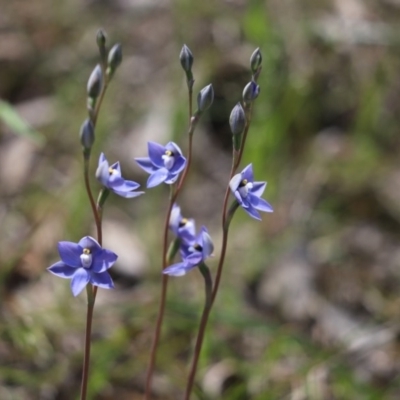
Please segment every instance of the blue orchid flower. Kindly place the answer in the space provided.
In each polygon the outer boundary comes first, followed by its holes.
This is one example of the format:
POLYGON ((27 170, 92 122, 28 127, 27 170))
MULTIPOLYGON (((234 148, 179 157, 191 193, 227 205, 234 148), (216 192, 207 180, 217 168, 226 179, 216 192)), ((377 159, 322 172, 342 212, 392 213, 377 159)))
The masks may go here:
POLYGON ((186 274, 186 273, 200 264, 207 258, 211 256, 214 249, 211 237, 208 233, 207 229, 203 226, 200 232, 196 237, 191 240, 187 242, 182 242, 181 247, 181 253, 183 261, 179 263, 174 264, 164 269, 162 273, 172 276, 182 276, 186 274))
POLYGON ((99 287, 109 289, 114 287, 113 281, 107 271, 115 262, 118 256, 110 250, 103 249, 97 241, 90 236, 86 236, 77 243, 62 241, 58 243, 58 249, 61 260, 48 268, 51 273, 59 277, 67 279, 71 279, 71 289, 74 296, 77 296, 85 287, 89 283, 99 287))
POLYGON ((185 167, 186 163, 186 159, 182 154, 181 149, 173 142, 169 142, 166 147, 154 142, 148 142, 148 151, 149 157, 139 158, 135 158, 136 161, 143 170, 150 174, 147 183, 147 187, 150 188, 158 185, 164 182, 167 184, 173 184, 177 179, 180 173, 185 167))
POLYGON ((121 170, 119 162, 117 162, 110 166, 104 154, 102 152, 99 158, 98 167, 96 171, 96 177, 102 184, 104 186, 115 193, 125 198, 133 198, 139 196, 145 192, 139 191, 140 192, 135 191, 140 185, 133 181, 125 180, 121 175, 121 170))
POLYGON ((194 219, 189 219, 182 216, 180 207, 176 204, 174 204, 172 209, 169 223, 169 227, 175 235, 175 236, 183 241, 189 242, 194 240, 196 234, 195 223, 194 219))
POLYGON ((254 182, 252 164, 249 164, 243 171, 232 178, 229 185, 232 192, 238 202, 247 213, 254 219, 261 220, 260 215, 257 210, 265 212, 273 212, 272 206, 265 200, 261 198, 267 184, 266 182, 254 182))

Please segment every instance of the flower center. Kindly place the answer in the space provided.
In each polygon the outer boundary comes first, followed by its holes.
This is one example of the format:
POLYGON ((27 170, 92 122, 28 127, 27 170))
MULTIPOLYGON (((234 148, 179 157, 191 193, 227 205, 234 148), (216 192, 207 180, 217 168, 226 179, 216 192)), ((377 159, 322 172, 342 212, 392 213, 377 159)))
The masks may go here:
POLYGON ((92 257, 91 250, 87 248, 84 248, 82 253, 80 256, 81 262, 83 267, 86 268, 90 268, 90 267, 92 263, 92 257))
POLYGON ((188 219, 186 218, 181 218, 183 219, 179 222, 179 226, 180 228, 185 226, 188 222, 188 219))
POLYGON ((115 173, 115 169, 114 169, 110 167, 108 171, 110 176, 114 174, 115 173))
POLYGON ((253 188, 253 183, 248 181, 247 179, 243 179, 240 183, 238 189, 238 190, 240 194, 243 198, 247 197, 249 190, 253 188))
POLYGON ((194 250, 199 251, 201 252, 203 249, 201 245, 197 243, 196 242, 193 246, 194 250))
POLYGON ((166 150, 164 155, 162 157, 165 166, 169 171, 173 166, 175 161, 174 154, 172 151, 168 150, 166 150))

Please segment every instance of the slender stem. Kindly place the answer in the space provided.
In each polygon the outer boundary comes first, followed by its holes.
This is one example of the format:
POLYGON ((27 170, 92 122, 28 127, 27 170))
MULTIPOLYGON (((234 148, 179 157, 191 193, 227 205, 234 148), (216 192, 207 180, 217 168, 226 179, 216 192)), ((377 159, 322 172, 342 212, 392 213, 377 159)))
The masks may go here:
POLYGON ((100 245, 101 245, 102 240, 102 236, 101 221, 91 189, 90 187, 89 176, 89 158, 85 158, 84 161, 84 178, 86 190, 88 195, 93 214, 95 221, 97 233, 97 239, 100 245))
POLYGON ((168 275, 163 275, 162 280, 162 284, 161 295, 158 312, 155 331, 151 349, 150 358, 146 379, 145 392, 144 399, 149 400, 151 397, 151 386, 154 369, 155 366, 157 349, 160 337, 163 320, 165 308, 167 291, 168 285, 168 275))
POLYGON ((89 368, 90 352, 91 348, 90 343, 91 345, 91 336, 92 324, 94 305, 94 294, 92 286, 90 285, 86 286, 88 302, 86 322, 85 343, 84 358, 82 375, 81 394, 81 399, 84 400, 86 399, 87 391, 88 380, 89 368))
MULTIPOLYGON (((192 140, 194 131, 200 116, 201 115, 196 115, 192 116, 192 90, 189 86, 189 112, 190 122, 188 130, 189 139, 188 148, 187 160, 185 168, 176 186, 175 191, 171 188, 169 204, 164 224, 163 241, 162 266, 162 270, 164 270, 172 260, 167 259, 168 234, 169 224, 172 208, 185 181, 191 164, 192 154, 192 140)), ((155 366, 157 349, 158 347, 165 310, 166 300, 168 285, 168 275, 163 275, 160 300, 154 336, 151 348, 149 365, 146 376, 144 400, 151 400, 151 384, 155 366)))
POLYGON ((249 104, 244 104, 244 108, 246 115, 246 125, 243 134, 241 145, 238 156, 236 158, 233 169, 232 169, 230 178, 232 178, 240 164, 242 158, 245 145, 250 125, 251 121, 252 106, 253 102, 249 104))
POLYGON ((199 265, 199 269, 203 276, 205 281, 205 302, 203 311, 200 323, 199 334, 196 343, 192 363, 189 374, 187 386, 185 392, 184 400, 189 400, 191 392, 193 387, 199 358, 201 350, 202 343, 209 314, 211 310, 212 304, 212 280, 210 272, 208 268, 205 264, 199 265), (204 329, 200 329, 203 327, 204 325, 204 329))
MULTIPOLYGON (((86 400, 89 374, 91 347, 91 337, 94 306, 98 288, 97 286, 89 285, 87 287, 87 299, 88 297, 86 324, 85 337, 85 342, 83 366, 81 385, 81 391, 80 400, 86 400)), ((102 208, 98 205, 96 205, 90 186, 89 176, 90 156, 90 150, 88 153, 84 153, 84 178, 85 186, 92 210, 96 226, 97 236, 98 243, 102 246, 102 208)), ((109 81, 110 80, 106 79, 98 100, 94 111, 91 117, 94 128, 95 127, 100 109, 109 81)), ((104 70, 104 66, 102 66, 103 72, 104 70)))
MULTIPOLYGON (((227 247, 229 227, 232 215, 228 218, 228 213, 227 209, 230 190, 229 184, 227 185, 223 202, 222 217, 222 225, 223 235, 221 248, 221 252, 211 296, 210 304, 205 305, 201 319, 196 341, 192 363, 188 379, 184 400, 189 400, 193 387, 199 359, 209 316, 218 291, 221 279, 223 268, 227 247)), ((243 134, 243 138, 239 152, 236 155, 234 149, 232 163, 229 182, 235 174, 237 169, 240 164, 247 135, 250 126, 252 105, 245 105, 246 115, 246 126, 243 134)))

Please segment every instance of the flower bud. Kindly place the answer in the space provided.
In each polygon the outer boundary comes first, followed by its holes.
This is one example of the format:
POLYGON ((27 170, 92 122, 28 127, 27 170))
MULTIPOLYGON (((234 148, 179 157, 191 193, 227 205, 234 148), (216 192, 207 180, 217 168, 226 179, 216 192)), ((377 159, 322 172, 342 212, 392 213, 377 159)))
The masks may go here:
POLYGON ((180 62, 184 71, 187 73, 191 73, 192 66, 194 60, 193 55, 189 48, 185 45, 183 45, 179 58, 180 58, 180 62))
POLYGON ((104 31, 101 29, 99 29, 96 36, 96 40, 100 55, 103 66, 106 62, 107 57, 106 50, 106 36, 105 31, 104 31))
POLYGON ((246 122, 246 118, 245 113, 241 104, 239 101, 233 109, 230 115, 229 122, 232 134, 235 135, 240 135, 244 130, 246 122))
POLYGON ((212 84, 209 84, 200 91, 197 97, 198 109, 199 112, 202 112, 209 108, 213 102, 214 96, 214 92, 212 84))
POLYGON ((82 145, 85 150, 90 150, 95 140, 94 127, 92 122, 90 119, 86 119, 82 125, 81 127, 80 134, 80 140, 82 145))
POLYGON ((104 48, 106 43, 106 37, 105 33, 103 29, 99 29, 97 32, 96 39, 97 44, 99 48, 100 49, 104 48))
POLYGON ((111 74, 113 74, 122 61, 122 48, 121 44, 115 44, 111 49, 109 52, 108 57, 108 70, 109 68, 111 74))
POLYGON ((250 81, 245 87, 243 91, 243 99, 245 103, 249 103, 255 100, 258 96, 260 91, 260 87, 254 81, 250 81))
POLYGON ((97 98, 101 92, 103 81, 101 66, 98 64, 94 69, 91 74, 87 84, 87 91, 88 97, 93 98, 97 98))
POLYGON ((258 47, 252 54, 250 58, 250 64, 251 70, 253 73, 253 74, 257 72, 260 67, 262 63, 262 56, 260 51, 258 47))

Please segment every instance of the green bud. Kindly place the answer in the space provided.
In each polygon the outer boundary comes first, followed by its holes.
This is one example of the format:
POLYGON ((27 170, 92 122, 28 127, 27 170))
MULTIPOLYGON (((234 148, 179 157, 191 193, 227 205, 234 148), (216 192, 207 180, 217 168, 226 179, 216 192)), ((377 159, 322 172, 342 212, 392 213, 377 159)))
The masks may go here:
POLYGON ((101 59, 103 66, 106 62, 107 55, 106 52, 106 35, 104 30, 100 29, 99 29, 96 36, 96 40, 98 47, 101 59))
POLYGON ((104 30, 103 29, 99 29, 97 32, 96 39, 97 44, 99 48, 101 48, 105 47, 106 41, 106 35, 104 30))
POLYGON ((113 74, 122 61, 122 48, 121 44, 115 44, 111 49, 110 51, 109 51, 107 64, 111 74, 113 74))

